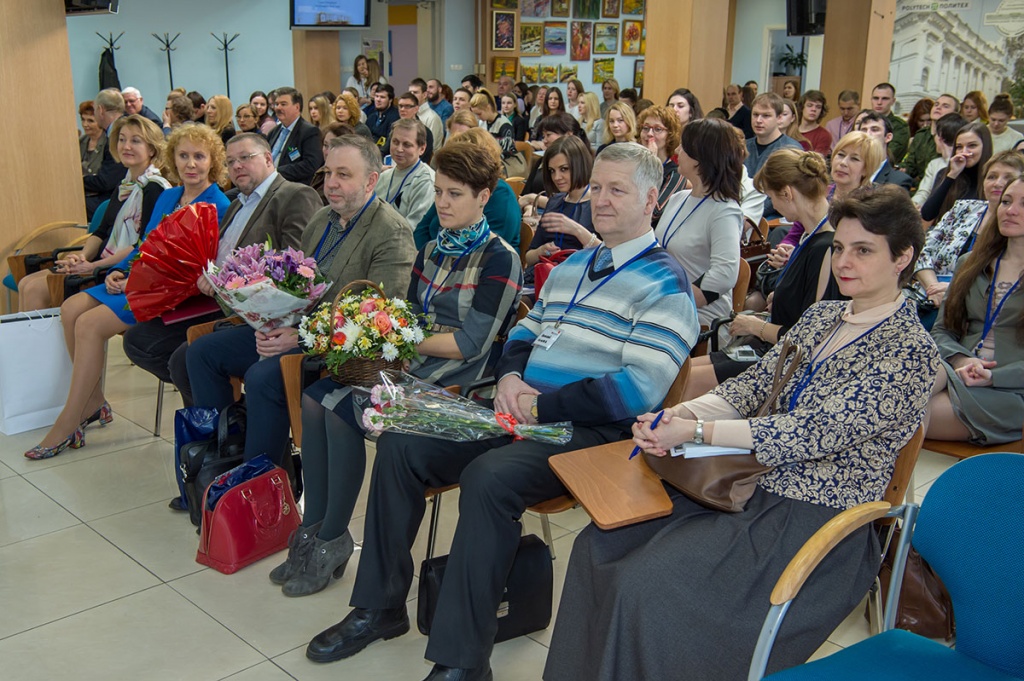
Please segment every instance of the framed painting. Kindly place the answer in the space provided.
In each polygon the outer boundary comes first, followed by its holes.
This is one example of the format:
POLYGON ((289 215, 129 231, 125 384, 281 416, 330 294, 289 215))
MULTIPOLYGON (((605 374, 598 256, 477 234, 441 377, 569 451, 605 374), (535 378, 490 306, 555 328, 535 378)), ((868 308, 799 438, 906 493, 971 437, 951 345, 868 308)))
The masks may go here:
POLYGON ((520 52, 521 56, 540 56, 542 53, 543 31, 543 24, 527 24, 525 23, 520 25, 520 52))
POLYGON ((519 0, 491 0, 491 5, 493 9, 510 10, 515 10, 519 8, 519 0))
POLYGON ((551 17, 561 17, 568 18, 570 15, 570 0, 551 0, 551 17))
POLYGON ((607 18, 619 18, 621 9, 621 0, 603 0, 602 4, 601 13, 602 17, 607 18))
POLYGON ((641 53, 641 45, 643 22, 636 20, 624 20, 622 23, 622 49, 621 54, 625 56, 638 55, 641 53))
POLYGON ((637 59, 634 64, 634 88, 641 92, 644 84, 644 67, 645 59, 637 59))
POLYGON ((551 0, 520 0, 520 12, 521 18, 544 18, 550 15, 551 0))
POLYGON ((616 22, 597 22, 594 29, 593 46, 592 50, 594 54, 618 54, 619 24, 616 22))
POLYGON ((491 48, 494 51, 512 51, 515 49, 516 17, 515 12, 505 11, 492 11, 492 25, 491 48))
POLYGON ((559 66, 558 80, 562 83, 565 83, 572 79, 578 79, 578 65, 571 65, 563 64, 559 66))
POLYGON ((553 84, 558 82, 557 75, 557 67, 554 65, 545 65, 541 64, 539 72, 539 82, 542 84, 553 84))
POLYGON ((517 76, 518 66, 518 59, 515 57, 494 57, 492 61, 492 68, 493 76, 492 80, 496 82, 502 77, 507 76, 515 80, 517 76))
POLYGON ((561 56, 566 54, 567 30, 568 29, 567 22, 562 21, 558 22, 545 22, 543 34, 543 55, 561 56))
POLYGON ((529 85, 540 83, 539 76, 539 70, 540 68, 538 64, 530 65, 523 64, 521 70, 522 81, 529 85))
POLYGON ((570 59, 573 61, 589 61, 591 57, 592 29, 593 25, 592 22, 584 21, 572 21, 570 29, 571 41, 570 59))
POLYGON ((595 84, 600 84, 609 79, 614 78, 614 58, 599 58, 593 60, 593 77, 592 82, 595 84))
POLYGON ((645 0, 622 0, 622 5, 621 12, 625 15, 638 15, 643 16, 645 12, 645 0))
POLYGON ((573 18, 580 20, 591 19, 596 19, 600 18, 601 7, 603 0, 572 0, 573 10, 573 18))

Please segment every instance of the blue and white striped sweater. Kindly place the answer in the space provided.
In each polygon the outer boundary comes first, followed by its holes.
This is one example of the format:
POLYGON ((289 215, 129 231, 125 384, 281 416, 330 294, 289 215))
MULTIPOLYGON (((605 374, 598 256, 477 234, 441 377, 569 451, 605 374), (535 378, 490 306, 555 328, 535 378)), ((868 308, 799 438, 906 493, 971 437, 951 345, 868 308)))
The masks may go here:
POLYGON ((511 332, 497 375, 520 371, 524 381, 542 393, 537 402, 541 422, 570 420, 580 425, 597 425, 628 421, 660 404, 695 341, 699 330, 690 284, 678 261, 658 246, 619 272, 606 284, 579 303, 604 277, 590 278, 589 265, 594 250, 579 251, 553 270, 532 312, 511 332), (559 324, 560 336, 551 349, 533 348, 532 343, 546 328, 553 327, 569 305, 580 279, 584 278, 576 304, 559 324))

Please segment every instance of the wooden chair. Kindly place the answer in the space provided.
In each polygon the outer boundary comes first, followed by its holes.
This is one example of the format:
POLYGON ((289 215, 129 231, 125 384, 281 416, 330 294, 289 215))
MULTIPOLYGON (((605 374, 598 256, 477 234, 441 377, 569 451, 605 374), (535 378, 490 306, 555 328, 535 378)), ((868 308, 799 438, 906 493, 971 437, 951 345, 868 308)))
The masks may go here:
MULTIPOLYGON (((13 308, 12 295, 21 279, 39 268, 29 268, 26 263, 26 259, 35 256, 46 257, 55 256, 56 251, 71 250, 78 250, 94 228, 98 227, 99 219, 94 218, 95 227, 91 225, 81 225, 74 221, 58 221, 45 224, 31 231, 16 242, 11 254, 6 258, 9 270, 9 275, 3 279, 7 290, 7 306, 9 311, 13 308), (33 241, 49 233, 64 229, 79 229, 87 231, 75 238, 63 247, 54 251, 25 253, 25 251, 33 241)), ((58 305, 63 301, 63 289, 61 289, 58 305)))
POLYGON ((514 191, 517 197, 521 195, 525 187, 526 179, 520 176, 506 178, 506 181, 514 191))
POLYGON ((529 142, 521 141, 515 141, 515 149, 522 154, 526 162, 526 175, 529 175, 533 168, 535 160, 533 147, 531 146, 529 142))
MULTIPOLYGON (((736 282, 732 290, 732 307, 734 315, 743 312, 751 277, 751 269, 746 260, 740 258, 736 282)), ((702 326, 700 336, 690 356, 701 356, 708 353, 708 341, 711 342, 710 350, 718 350, 717 338, 718 330, 722 324, 730 322, 732 317, 726 317, 714 321, 709 329, 702 326)))
MULTIPOLYGON (((217 325, 226 323, 234 325, 240 325, 245 323, 240 317, 233 316, 222 320, 216 320, 209 322, 190 326, 187 330, 187 341, 189 346, 199 338, 214 331, 217 325)), ((231 380, 234 392, 234 400, 236 401, 241 398, 243 381, 242 377, 232 377, 231 380)))
POLYGON ((521 257, 521 261, 524 268, 526 267, 526 255, 529 250, 534 237, 535 231, 533 227, 524 220, 521 222, 519 248, 519 252, 521 257))
POLYGON ((1002 452, 1024 453, 1024 439, 1008 443, 983 447, 967 442, 959 442, 925 439, 923 445, 924 449, 956 458, 962 460, 975 455, 1002 452))

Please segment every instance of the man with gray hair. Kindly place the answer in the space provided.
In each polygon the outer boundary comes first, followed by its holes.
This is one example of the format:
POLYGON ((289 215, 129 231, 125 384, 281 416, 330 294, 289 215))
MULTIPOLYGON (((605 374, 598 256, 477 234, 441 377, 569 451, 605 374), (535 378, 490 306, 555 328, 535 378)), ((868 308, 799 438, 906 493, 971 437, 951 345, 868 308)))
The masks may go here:
POLYGON ((111 154, 111 148, 116 146, 118 140, 111 138, 113 123, 125 114, 125 100, 117 89, 109 88, 100 91, 93 100, 94 112, 97 125, 104 129, 108 137, 108 142, 104 149, 100 169, 95 175, 83 176, 83 182, 86 200, 87 218, 91 220, 93 214, 99 205, 108 198, 126 176, 127 168, 115 160, 111 154))
POLYGON ((131 87, 126 87, 121 91, 124 99, 126 115, 133 115, 138 114, 154 122, 158 127, 162 127, 163 123, 161 117, 144 104, 143 98, 141 93, 137 88, 131 87))
POLYGON ((422 218, 434 204, 434 170, 421 159, 426 149, 428 130, 420 120, 401 118, 392 125, 389 151, 394 165, 384 170, 379 178, 380 195, 407 220, 414 231, 422 218))
POLYGON ((385 433, 379 440, 371 485, 363 548, 352 598, 353 611, 341 622, 315 637, 306 651, 311 660, 324 662, 352 656, 374 640, 393 638, 409 631, 406 603, 412 579, 411 546, 425 509, 424 490, 459 483, 460 515, 430 631, 426 657, 436 663, 427 681, 492 679, 489 660, 498 626, 497 611, 521 538, 521 517, 528 506, 568 493, 548 465, 551 455, 629 438, 636 417, 659 407, 698 335, 696 311, 687 276, 675 259, 658 244, 649 226, 662 178, 662 164, 650 151, 633 142, 609 146, 596 158, 590 184, 594 227, 605 241, 597 247, 578 251, 552 271, 530 314, 511 331, 495 374, 499 378, 494 411, 509 413, 520 423, 573 422, 571 442, 561 445, 502 437, 476 442, 455 443, 433 438, 385 433))

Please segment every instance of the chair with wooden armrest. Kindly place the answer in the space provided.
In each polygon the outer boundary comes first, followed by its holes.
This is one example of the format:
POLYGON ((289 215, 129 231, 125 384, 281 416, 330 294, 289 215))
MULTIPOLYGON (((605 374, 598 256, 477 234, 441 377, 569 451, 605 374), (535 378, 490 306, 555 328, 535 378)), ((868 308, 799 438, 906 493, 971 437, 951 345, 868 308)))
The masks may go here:
POLYGON ((922 444, 923 449, 954 457, 961 460, 978 455, 999 452, 1024 453, 1024 439, 1008 443, 989 446, 983 446, 975 445, 969 442, 960 442, 926 439, 922 444))
POLYGON ((740 259, 738 272, 736 281, 732 290, 732 316, 719 318, 713 321, 710 327, 706 329, 703 326, 691 356, 700 356, 709 352, 708 343, 710 343, 710 351, 718 351, 718 331, 722 325, 731 322, 733 316, 743 312, 751 278, 751 268, 746 260, 740 259))
POLYGON ((520 234, 519 251, 523 268, 527 267, 526 260, 526 255, 529 250, 530 246, 534 237, 535 231, 532 226, 524 220, 521 223, 520 234))
POLYGON ((540 159, 534 157, 536 156, 534 150, 531 144, 525 141, 515 141, 515 149, 522 154, 526 163, 526 169, 525 173, 527 176, 532 172, 535 162, 540 159))
MULTIPOLYGON (((225 326, 235 326, 244 324, 244 320, 237 316, 232 316, 227 318, 190 326, 186 331, 187 343, 190 345, 199 338, 225 326)), ((231 381, 234 393, 234 401, 241 399, 243 381, 243 377, 232 377, 231 381)))
POLYGON ((517 197, 521 195, 525 187, 526 179, 520 176, 515 176, 513 177, 506 178, 506 182, 510 185, 517 197))

